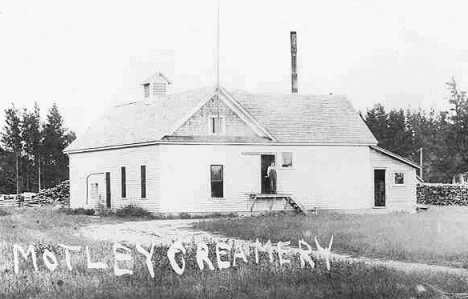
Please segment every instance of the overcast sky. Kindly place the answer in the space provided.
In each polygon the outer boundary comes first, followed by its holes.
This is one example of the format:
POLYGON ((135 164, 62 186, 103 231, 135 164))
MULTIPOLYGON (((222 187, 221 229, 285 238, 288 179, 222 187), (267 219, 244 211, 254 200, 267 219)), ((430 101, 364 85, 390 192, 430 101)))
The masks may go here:
MULTIPOLYGON (((446 104, 447 91, 444 83, 454 76, 463 90, 468 88, 468 39, 466 35, 466 8, 463 1, 287 1, 221 0, 221 83, 228 89, 246 89, 252 91, 286 93, 290 91, 290 64, 289 31, 297 31, 299 64, 299 92, 306 94, 346 94, 357 109, 364 110, 378 101, 391 106, 442 107, 446 104)), ((164 72, 173 82, 173 92, 215 84, 215 65, 217 0, 180 1, 58 1, 44 0, 38 1, 0 0, 0 110, 2 111, 13 102, 19 107, 31 108, 34 101, 38 101, 44 113, 53 102, 57 103, 65 119, 65 125, 80 134, 110 106, 141 99, 143 95, 140 84, 145 78, 158 71, 164 72)))

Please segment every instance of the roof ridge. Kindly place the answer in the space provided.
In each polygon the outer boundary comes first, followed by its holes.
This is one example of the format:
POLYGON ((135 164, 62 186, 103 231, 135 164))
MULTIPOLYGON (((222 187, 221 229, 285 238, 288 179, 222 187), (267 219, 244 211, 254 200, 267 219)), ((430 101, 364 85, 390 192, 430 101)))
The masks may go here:
POLYGON ((172 93, 161 95, 157 98, 149 99, 143 99, 131 102, 123 103, 112 106, 111 107, 111 108, 115 108, 134 104, 139 104, 152 103, 163 100, 170 97, 176 97, 183 94, 195 93, 213 88, 207 85, 205 86, 194 89, 189 89, 172 93))
MULTIPOLYGON (((316 95, 269 93, 255 93, 251 91, 238 89, 229 90, 221 86, 220 91, 221 98, 243 121, 252 126, 255 132, 263 136, 268 136, 281 143, 308 142, 342 144, 357 144, 376 145, 377 142, 354 108, 351 102, 346 96, 332 95, 316 95)), ((206 85, 195 89, 181 90, 175 93, 167 94, 157 99, 134 101, 111 107, 89 126, 85 133, 72 143, 66 151, 93 147, 116 146, 123 144, 135 144, 147 140, 159 140, 170 131, 175 129, 194 113, 196 108, 208 101, 217 91, 214 85, 206 85)))
MULTIPOLYGON (((241 93, 258 96, 264 95, 268 95, 283 96, 302 98, 318 97, 323 98, 349 98, 344 94, 312 94, 292 93, 270 92, 258 92, 252 91, 245 89, 241 89, 237 88, 230 91, 232 93, 241 93)), ((229 91, 228 89, 224 88, 224 89, 229 91)))

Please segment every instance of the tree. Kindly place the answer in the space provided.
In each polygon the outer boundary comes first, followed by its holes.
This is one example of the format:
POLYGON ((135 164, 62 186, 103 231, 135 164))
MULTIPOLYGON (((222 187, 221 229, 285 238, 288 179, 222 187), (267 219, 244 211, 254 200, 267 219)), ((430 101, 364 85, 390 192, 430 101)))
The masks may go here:
POLYGON ((402 109, 398 110, 394 109, 387 114, 383 105, 378 104, 368 111, 364 120, 378 141, 378 145, 395 153, 419 163, 420 148, 424 148, 424 180, 432 182, 450 182, 454 174, 468 172, 468 97, 466 92, 459 89, 453 77, 450 82, 446 83, 450 93, 449 102, 451 106, 450 111, 443 111, 437 114, 433 109, 427 113, 421 109, 413 111, 407 110, 406 115, 402 109))
POLYGON ((16 174, 16 189, 17 195, 20 191, 20 184, 19 163, 23 147, 22 146, 21 125, 21 121, 19 113, 14 104, 10 107, 5 110, 5 124, 4 131, 2 137, 2 141, 6 148, 6 149, 15 154, 16 174))
POLYGON ((379 103, 369 110, 368 110, 365 118, 365 122, 375 137, 379 141, 384 139, 387 131, 387 115, 384 106, 379 103))
POLYGON ((372 109, 368 110, 366 115, 365 122, 378 141, 378 146, 387 149, 400 155, 406 157, 413 151, 412 146, 412 134, 407 125, 404 111, 402 109, 398 110, 393 109, 387 114, 384 107, 381 103, 375 105, 372 109))
POLYGON ((448 117, 450 122, 446 132, 448 141, 450 145, 448 151, 452 156, 455 161, 453 169, 453 173, 463 173, 468 171, 468 100, 466 92, 459 89, 454 78, 452 77, 451 81, 446 84, 450 92, 449 102, 452 106, 450 110, 451 112, 448 117))
POLYGON ((407 123, 413 137, 413 153, 408 157, 414 161, 418 161, 420 157, 420 148, 424 149, 423 166, 424 180, 430 182, 450 182, 451 176, 453 174, 454 160, 449 150, 450 144, 447 133, 449 124, 448 121, 447 112, 443 111, 437 114, 433 109, 427 112, 420 109, 415 111, 408 110, 406 114, 407 123))
POLYGON ((54 186, 69 177, 68 170, 68 156, 62 152, 67 145, 71 143, 75 138, 75 134, 72 132, 67 132, 67 129, 63 125, 63 119, 59 112, 57 105, 54 103, 50 109, 46 118, 46 122, 43 128, 43 139, 42 144, 44 171, 43 175, 45 187, 49 187, 54 186))
POLYGON ((16 183, 15 176, 16 172, 15 165, 15 154, 11 152, 6 151, 0 147, 0 193, 6 194, 10 194, 15 192, 16 188, 16 183))
POLYGON ((407 157, 414 151, 413 146, 413 136, 407 125, 405 114, 403 109, 397 110, 393 109, 388 113, 387 120, 387 129, 385 133, 385 138, 380 142, 381 146, 390 150, 404 157, 407 157))
POLYGON ((41 178, 40 171, 40 154, 41 148, 42 134, 40 120, 40 109, 36 101, 34 105, 34 109, 31 113, 25 110, 23 114, 22 129, 22 136, 24 144, 24 149, 26 160, 27 169, 26 170, 27 175, 26 177, 27 185, 27 189, 31 190, 29 185, 30 181, 33 186, 35 184, 32 182, 37 180, 37 191, 39 191, 41 183, 40 182, 41 178), (29 172, 30 168, 36 170, 36 172, 29 172))

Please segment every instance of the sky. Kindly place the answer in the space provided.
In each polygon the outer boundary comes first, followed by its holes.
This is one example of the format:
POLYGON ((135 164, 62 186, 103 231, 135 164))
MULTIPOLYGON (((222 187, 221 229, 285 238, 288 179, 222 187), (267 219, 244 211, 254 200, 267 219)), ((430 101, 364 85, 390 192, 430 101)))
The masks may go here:
MULTIPOLYGON (((220 82, 227 89, 241 89, 257 92, 289 93, 291 66, 289 32, 297 31, 299 94, 339 94, 347 96, 356 109, 364 111, 378 102, 390 107, 402 107, 446 109, 448 92, 445 84, 454 76, 461 89, 468 89, 468 39, 466 35, 465 4, 461 1, 350 1, 220 0, 220 82)), ((216 56, 217 0, 180 0, 168 1, 124 0, 118 1, 0 0, 0 113, 13 103, 19 108, 31 108, 37 100, 44 116, 53 103, 57 104, 64 118, 66 127, 76 132, 78 136, 111 106, 144 99, 141 82, 154 73, 161 72, 172 80, 171 93, 212 85, 216 82, 216 56)))

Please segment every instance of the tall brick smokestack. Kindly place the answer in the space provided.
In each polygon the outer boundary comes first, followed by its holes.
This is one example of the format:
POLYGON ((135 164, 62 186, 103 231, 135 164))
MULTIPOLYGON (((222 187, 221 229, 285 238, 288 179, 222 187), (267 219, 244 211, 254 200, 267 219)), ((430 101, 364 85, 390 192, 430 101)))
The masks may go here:
POLYGON ((295 30, 290 32, 291 53, 291 83, 292 93, 298 93, 298 88, 297 61, 297 38, 295 30))

